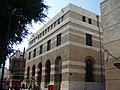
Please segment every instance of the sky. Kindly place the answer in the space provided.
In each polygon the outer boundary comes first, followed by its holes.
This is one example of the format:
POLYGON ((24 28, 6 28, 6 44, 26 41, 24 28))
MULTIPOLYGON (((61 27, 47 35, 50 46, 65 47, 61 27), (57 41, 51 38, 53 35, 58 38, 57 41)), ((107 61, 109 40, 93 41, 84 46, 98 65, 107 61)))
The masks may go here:
MULTIPOLYGON (((44 0, 45 4, 49 6, 47 17, 45 20, 46 22, 44 22, 44 24, 42 23, 33 24, 33 27, 29 27, 31 32, 34 33, 40 29, 40 27, 41 27, 46 23, 47 23, 48 19, 49 20, 53 17, 60 11, 61 11, 62 7, 63 8, 70 3, 71 3, 78 6, 88 10, 96 14, 100 15, 100 3, 104 0, 44 0)), ((22 43, 20 45, 16 45, 15 44, 14 49, 18 50, 23 51, 24 47, 27 49, 28 45, 28 41, 30 37, 30 35, 25 39, 24 39, 22 43)), ((7 67, 9 65, 7 61, 7 67)))

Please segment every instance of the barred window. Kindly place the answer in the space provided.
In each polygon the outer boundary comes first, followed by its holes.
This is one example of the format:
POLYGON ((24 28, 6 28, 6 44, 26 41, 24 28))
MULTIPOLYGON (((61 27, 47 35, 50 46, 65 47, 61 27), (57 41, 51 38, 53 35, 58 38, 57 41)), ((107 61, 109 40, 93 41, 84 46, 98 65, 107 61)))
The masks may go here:
POLYGON ((48 40, 47 43, 47 50, 48 52, 51 48, 51 40, 48 40))
POLYGON ((88 34, 86 34, 86 45, 91 46, 92 46, 92 35, 88 34))
POLYGON ((56 46, 62 45, 61 44, 61 33, 57 35, 57 39, 56 46))

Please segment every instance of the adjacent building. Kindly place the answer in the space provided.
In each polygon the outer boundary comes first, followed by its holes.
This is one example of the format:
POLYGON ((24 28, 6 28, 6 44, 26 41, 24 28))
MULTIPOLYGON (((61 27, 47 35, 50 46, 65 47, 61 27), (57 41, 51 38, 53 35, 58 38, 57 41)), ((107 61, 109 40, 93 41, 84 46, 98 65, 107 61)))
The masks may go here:
POLYGON ((23 53, 18 50, 17 50, 10 59, 9 64, 10 78, 10 85, 9 83, 10 87, 11 88, 18 89, 19 90, 21 86, 21 83, 24 79, 25 65, 26 59, 25 61, 24 55, 24 51, 23 53))
MULTIPOLYGON (((9 72, 8 68, 5 67, 4 70, 4 75, 3 82, 2 86, 3 84, 3 89, 7 90, 9 87, 9 80, 10 80, 9 76, 9 72)), ((2 73, 2 67, 0 67, 0 77, 2 73)), ((0 79, 1 81, 1 76, 0 79)))
POLYGON ((120 84, 119 86, 120 82, 120 0, 105 0, 105 1, 101 3, 101 10, 102 18, 103 28, 104 40, 104 44, 105 58, 106 62, 105 60, 105 69, 106 85, 106 90, 120 90, 120 84))
MULTIPOLYGON (((9 72, 8 68, 5 67, 4 72, 4 78, 9 77, 9 72)), ((0 67, 0 77, 2 73, 2 67, 0 67)), ((1 81, 1 76, 0 79, 1 81)))
POLYGON ((102 58, 99 52, 100 48, 100 33, 101 35, 101 41, 103 36, 102 33, 100 26, 101 27, 101 21, 99 22, 96 17, 96 14, 93 13, 80 7, 76 6, 72 4, 70 4, 65 7, 56 15, 50 20, 38 31, 30 38, 28 48, 26 52, 27 57, 26 64, 25 74, 25 78, 24 82, 25 82, 27 88, 33 88, 36 84, 40 86, 43 90, 48 90, 49 85, 54 85, 55 90, 101 90, 105 87, 103 87, 102 78, 104 75, 104 70, 103 63, 101 63, 102 58), (99 23, 100 27, 98 29, 97 25, 99 23))

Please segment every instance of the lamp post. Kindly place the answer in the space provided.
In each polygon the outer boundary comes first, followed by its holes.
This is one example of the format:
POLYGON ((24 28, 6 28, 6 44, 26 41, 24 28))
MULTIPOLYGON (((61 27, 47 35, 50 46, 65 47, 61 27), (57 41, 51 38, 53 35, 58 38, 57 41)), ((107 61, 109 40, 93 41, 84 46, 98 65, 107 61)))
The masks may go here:
POLYGON ((3 82, 4 74, 5 64, 7 52, 8 38, 9 38, 10 30, 11 25, 12 17, 17 10, 18 12, 16 13, 17 15, 19 11, 22 11, 22 9, 20 8, 15 8, 15 10, 14 8, 10 14, 9 20, 8 23, 8 29, 6 31, 6 35, 4 43, 4 48, 3 46, 4 50, 3 64, 1 76, 1 79, 0 84, 1 82, 0 86, 0 90, 3 90, 3 82))
POLYGON ((103 90, 106 88, 104 88, 105 84, 105 81, 104 78, 105 80, 104 75, 103 71, 104 73, 103 66, 103 56, 102 49, 101 36, 101 32, 99 22, 99 17, 100 16, 96 15, 97 21, 97 25, 99 32, 98 30, 99 34, 99 44, 100 52, 99 50, 100 56, 101 68, 101 83, 103 90))

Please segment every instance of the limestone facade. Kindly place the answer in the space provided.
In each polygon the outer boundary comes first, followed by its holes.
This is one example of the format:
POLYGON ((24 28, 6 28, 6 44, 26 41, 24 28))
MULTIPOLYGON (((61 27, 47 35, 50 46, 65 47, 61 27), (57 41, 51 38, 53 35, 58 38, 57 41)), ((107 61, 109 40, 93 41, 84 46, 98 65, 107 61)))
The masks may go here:
POLYGON ((104 46, 105 50, 111 54, 110 56, 109 54, 105 52, 105 69, 106 85, 106 90, 120 90, 120 85, 119 87, 120 79, 120 71, 115 65, 115 63, 120 63, 120 51, 119 53, 120 49, 120 0, 106 0, 102 3, 101 4, 101 10, 102 18, 103 28, 104 42, 104 46), (112 57, 114 56, 115 58, 112 57))
MULTIPOLYGON (((38 83, 41 87, 43 90, 47 90, 49 84, 53 84, 55 88, 55 90, 101 90, 101 75, 101 68, 104 69, 104 68, 101 64, 100 53, 96 51, 100 50, 99 45, 100 47, 99 42, 100 42, 99 37, 99 31, 97 25, 97 23, 96 14, 93 13, 80 7, 76 6, 72 4, 70 4, 65 7, 55 16, 42 27, 39 31, 35 33, 33 37, 30 38, 29 42, 29 46, 27 50, 27 57, 25 74, 26 84, 27 88, 32 82, 32 86, 38 83), (40 76, 39 79, 36 77, 40 76), (37 74, 40 73, 39 75, 37 74)), ((102 31, 100 33, 102 34, 102 31)))

